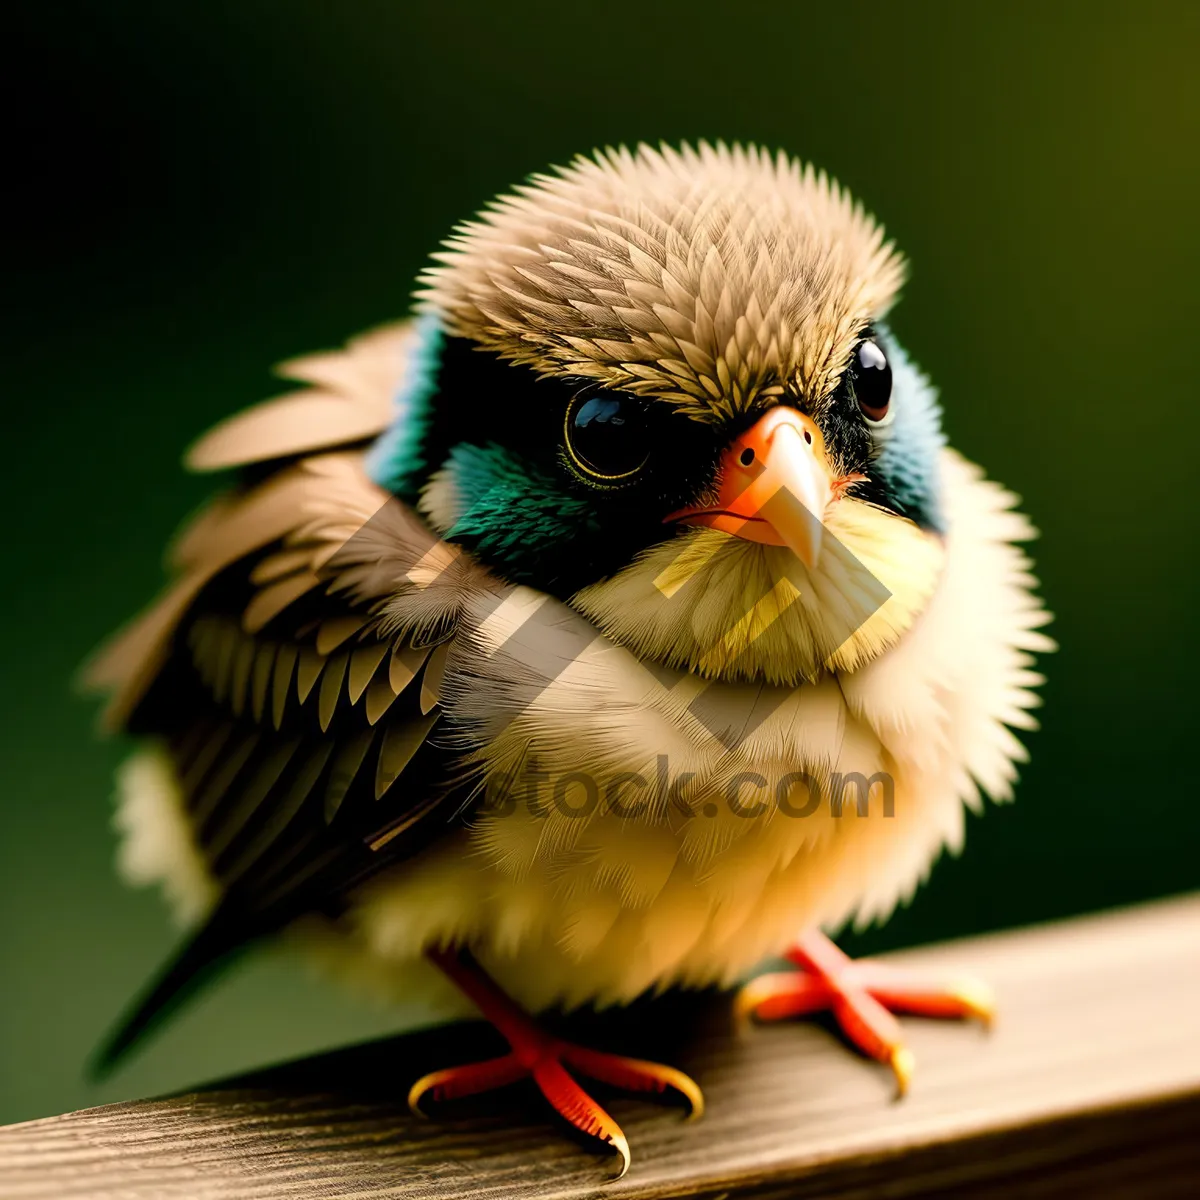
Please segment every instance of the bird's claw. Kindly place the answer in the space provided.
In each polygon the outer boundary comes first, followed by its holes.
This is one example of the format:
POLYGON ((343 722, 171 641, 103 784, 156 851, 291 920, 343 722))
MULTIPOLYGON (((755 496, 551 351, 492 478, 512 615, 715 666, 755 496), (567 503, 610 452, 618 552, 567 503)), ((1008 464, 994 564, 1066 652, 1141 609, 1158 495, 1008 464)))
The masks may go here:
POLYGON ((911 1051, 902 1045, 893 1047, 888 1062, 895 1076, 897 1088, 897 1099, 903 1098, 907 1094, 912 1075, 915 1068, 915 1058, 911 1051))
POLYGON ((407 1104, 415 1116, 427 1117, 421 1106, 423 1100, 429 1095, 436 1101, 461 1098, 496 1089, 517 1081, 528 1073, 513 1053, 496 1058, 430 1072, 418 1079, 409 1090, 407 1104))
POLYGON ((888 1065, 895 1076, 898 1098, 907 1094, 916 1060, 904 1043, 894 1014, 979 1020, 987 1027, 994 1021, 995 1007, 992 991, 980 981, 964 978, 951 981, 931 979, 906 969, 869 961, 853 962, 819 934, 802 940, 790 955, 800 969, 759 976, 743 986, 736 999, 734 1012, 740 1027, 752 1020, 771 1021, 831 1010, 846 1037, 864 1054, 888 1065))
POLYGON ((570 1067, 588 1077, 626 1091, 661 1094, 673 1089, 689 1103, 688 1120, 700 1117, 704 1110, 703 1094, 694 1081, 683 1072, 663 1064, 606 1053, 530 1031, 524 1035, 530 1043, 501 1057, 427 1073, 413 1084, 408 1095, 408 1105, 415 1115, 426 1116, 421 1103, 430 1096, 437 1101, 474 1095, 530 1077, 557 1113, 580 1131, 610 1146, 621 1159, 617 1179, 627 1172, 631 1159, 628 1140, 615 1120, 580 1085, 565 1068, 570 1067))

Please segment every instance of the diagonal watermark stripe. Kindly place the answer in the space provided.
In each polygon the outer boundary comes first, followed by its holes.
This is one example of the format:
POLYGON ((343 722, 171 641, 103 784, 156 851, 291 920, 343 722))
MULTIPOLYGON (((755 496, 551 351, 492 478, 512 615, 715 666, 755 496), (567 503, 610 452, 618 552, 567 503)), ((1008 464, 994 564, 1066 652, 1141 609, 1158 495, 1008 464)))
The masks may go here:
MULTIPOLYGON (((758 596, 748 595, 742 611, 731 610, 700 651, 700 674, 750 677, 754 673, 742 668, 763 635, 800 603, 817 608, 837 650, 891 597, 887 588, 825 527, 821 527, 822 555, 836 560, 839 604, 822 603, 808 571, 793 553, 774 555, 780 573, 758 596)), ((498 659, 522 700, 505 712, 495 714, 494 732, 500 732, 532 704, 603 635, 570 608, 507 590, 489 597, 472 615, 468 631, 489 658, 498 659)), ((391 579, 401 578, 419 590, 453 586, 469 560, 460 548, 437 537, 399 500, 390 501, 328 560, 322 573, 332 579, 348 568, 360 574, 385 565, 391 579), (405 537, 389 536, 385 525, 401 523, 405 537)), ((734 750, 787 699, 787 689, 754 683, 735 685, 705 681, 697 691, 695 678, 657 663, 641 662, 660 687, 692 694, 686 710, 725 750, 734 750)), ((736 538, 695 544, 680 538, 679 551, 656 579, 655 602, 663 607, 662 617, 669 620, 672 608, 689 613, 711 573, 720 569, 721 559, 740 552, 736 538)), ((752 517, 771 512, 793 521, 822 522, 782 487, 752 517)), ((465 516, 495 512, 504 494, 499 488, 482 496, 465 516)))

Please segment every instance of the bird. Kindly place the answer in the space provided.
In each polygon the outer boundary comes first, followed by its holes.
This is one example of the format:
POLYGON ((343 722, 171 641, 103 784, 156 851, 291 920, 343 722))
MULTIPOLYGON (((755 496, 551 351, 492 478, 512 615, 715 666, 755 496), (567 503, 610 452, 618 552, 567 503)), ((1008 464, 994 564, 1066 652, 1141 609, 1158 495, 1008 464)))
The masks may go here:
POLYGON ((888 321, 908 267, 880 224, 834 180, 792 156, 751 145, 702 143, 603 149, 530 177, 455 229, 419 277, 410 316, 279 368, 298 388, 226 419, 190 448, 188 467, 221 474, 224 485, 172 543, 165 592, 91 658, 84 678, 106 697, 103 725, 140 739, 117 775, 118 864, 130 882, 161 887, 186 935, 181 948, 96 1055, 106 1071, 221 967, 249 946, 284 937, 336 975, 386 997, 427 996, 483 1014, 509 1043, 502 1057, 438 1069, 410 1087, 415 1111, 531 1078, 553 1111, 629 1168, 629 1139, 587 1090, 588 1080, 704 1108, 701 1088, 680 1069, 564 1041, 538 1019, 549 1008, 620 1006, 670 988, 733 988, 741 1019, 769 1021, 830 1010, 848 1040, 907 1086, 913 1066, 896 1014, 989 1019, 993 1002, 984 984, 966 976, 928 978, 844 954, 832 939, 844 927, 881 921, 913 895, 941 854, 962 848, 966 813, 1011 798, 1038 700, 1037 656, 1054 648, 1026 544, 1035 534, 1016 497, 947 445, 937 392, 902 349, 888 321), (789 966, 753 978, 769 958, 789 966))

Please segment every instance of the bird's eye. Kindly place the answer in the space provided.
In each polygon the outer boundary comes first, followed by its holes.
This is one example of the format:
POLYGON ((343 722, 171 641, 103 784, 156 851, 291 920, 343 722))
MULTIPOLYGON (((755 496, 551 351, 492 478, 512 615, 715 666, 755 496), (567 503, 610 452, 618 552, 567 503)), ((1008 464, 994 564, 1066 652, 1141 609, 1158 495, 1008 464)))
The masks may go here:
POLYGON ((565 446, 572 465, 586 478, 603 483, 626 481, 638 473, 648 460, 649 452, 646 406, 640 399, 607 392, 593 392, 575 397, 567 410, 565 422, 565 446))
POLYGON ((881 422, 887 417, 891 399, 893 380, 892 369, 885 354, 876 341, 864 340, 856 348, 853 358, 853 383, 856 399, 863 414, 871 422, 881 422))

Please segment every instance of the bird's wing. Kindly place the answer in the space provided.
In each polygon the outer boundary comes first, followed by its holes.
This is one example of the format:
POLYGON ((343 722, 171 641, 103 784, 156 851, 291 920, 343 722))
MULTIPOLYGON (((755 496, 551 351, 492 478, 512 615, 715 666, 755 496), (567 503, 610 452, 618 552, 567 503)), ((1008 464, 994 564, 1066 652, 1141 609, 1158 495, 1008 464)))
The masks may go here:
POLYGON ((279 364, 275 373, 308 386, 261 403, 220 423, 192 445, 186 460, 191 470, 208 471, 288 458, 372 438, 384 430, 397 415, 397 398, 420 353, 421 329, 416 321, 403 321, 368 332, 351 340, 343 350, 308 355, 279 364))
MULTIPOLYGON (((471 782, 454 776, 455 755, 439 740, 440 690, 449 657, 470 637, 460 618, 466 603, 499 585, 480 567, 432 535, 415 514, 369 480, 362 466, 363 406, 335 396, 346 408, 342 425, 328 418, 320 436, 337 450, 311 446, 303 457, 270 422, 246 418, 257 442, 239 458, 267 460, 256 476, 211 504, 184 532, 172 554, 177 577, 165 597, 93 661, 87 679, 112 692, 107 724, 160 740, 173 765, 197 844, 223 895, 211 918, 105 1051, 111 1063, 160 1011, 210 965, 241 944, 313 909, 328 909, 369 875, 414 853, 458 818, 471 782)), ((277 406, 272 419, 287 428, 286 414, 277 406)))
POLYGON ((176 625, 156 674, 127 715, 128 730, 161 739, 174 766, 198 847, 226 898, 245 924, 277 924, 309 906, 328 904, 379 866, 414 852, 418 824, 454 798, 449 755, 436 739, 441 680, 457 634, 457 604, 483 574, 431 535, 413 513, 367 482, 356 453, 309 457, 240 498, 204 534, 204 541, 227 547, 245 521, 258 525, 263 505, 290 512, 288 532, 209 577, 176 625), (408 601, 407 620, 394 620, 399 598, 408 601))

